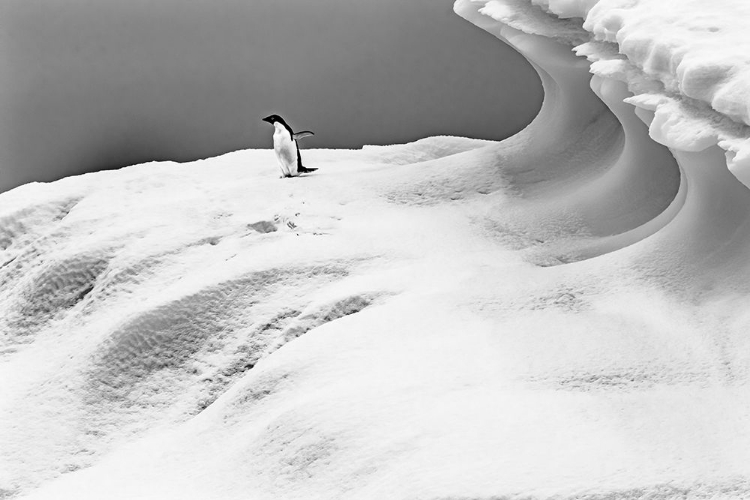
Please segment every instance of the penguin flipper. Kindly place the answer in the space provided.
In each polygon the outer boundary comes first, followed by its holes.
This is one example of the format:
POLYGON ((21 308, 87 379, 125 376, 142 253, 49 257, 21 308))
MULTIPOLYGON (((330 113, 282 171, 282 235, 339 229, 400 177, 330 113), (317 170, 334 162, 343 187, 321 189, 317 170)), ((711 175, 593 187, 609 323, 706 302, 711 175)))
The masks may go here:
POLYGON ((314 135, 314 133, 310 131, 302 131, 297 133, 293 134, 293 139, 296 140, 302 139, 310 136, 314 135))

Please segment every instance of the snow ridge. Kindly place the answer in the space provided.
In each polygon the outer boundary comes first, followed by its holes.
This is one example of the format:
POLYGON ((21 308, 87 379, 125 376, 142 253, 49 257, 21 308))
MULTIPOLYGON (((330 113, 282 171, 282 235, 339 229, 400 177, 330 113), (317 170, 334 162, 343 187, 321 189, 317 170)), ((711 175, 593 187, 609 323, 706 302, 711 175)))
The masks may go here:
POLYGON ((750 7, 746 2, 731 0, 713 1, 709 11, 701 0, 493 0, 482 3, 482 13, 523 32, 560 39, 559 31, 565 31, 573 21, 586 31, 568 39, 578 54, 592 61, 591 72, 602 77, 624 81, 632 95, 625 101, 644 111, 641 116, 650 126, 651 137, 664 145, 684 151, 700 151, 717 144, 726 154, 727 167, 746 185, 750 186, 750 43, 743 20, 750 18, 750 7), (533 23, 521 13, 535 11, 533 23))

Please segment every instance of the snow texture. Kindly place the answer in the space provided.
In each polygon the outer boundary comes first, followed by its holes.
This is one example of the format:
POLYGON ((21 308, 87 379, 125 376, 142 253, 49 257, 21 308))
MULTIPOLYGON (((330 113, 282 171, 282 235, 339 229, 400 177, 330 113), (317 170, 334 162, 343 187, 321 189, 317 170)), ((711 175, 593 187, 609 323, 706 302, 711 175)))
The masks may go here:
POLYGON ((746 6, 726 0, 704 7, 696 0, 458 0, 455 12, 519 50, 538 71, 546 93, 540 114, 524 131, 500 143, 438 136, 403 145, 304 152, 306 163, 319 169, 314 175, 279 180, 273 151, 242 151, 188 164, 154 163, 20 187, 0 196, 0 499, 516 499, 595 500, 750 499, 750 313, 746 307, 750 284, 750 192, 741 181, 747 155, 747 40, 738 32, 746 6))

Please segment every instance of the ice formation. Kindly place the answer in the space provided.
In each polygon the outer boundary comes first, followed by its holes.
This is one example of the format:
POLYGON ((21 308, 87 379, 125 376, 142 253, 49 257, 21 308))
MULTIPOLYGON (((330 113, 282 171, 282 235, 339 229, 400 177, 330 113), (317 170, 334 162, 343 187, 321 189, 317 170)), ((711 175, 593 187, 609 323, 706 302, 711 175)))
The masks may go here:
POLYGON ((458 0, 457 13, 518 49, 537 68, 546 92, 540 115, 520 134, 499 143, 447 137, 356 151, 312 150, 305 157, 320 173, 288 182, 278 181, 272 151, 245 151, 191 164, 157 163, 25 186, 0 195, 0 497, 35 499, 377 498, 472 499, 750 499, 750 314, 747 310, 750 192, 747 188, 747 45, 738 31, 749 10, 738 1, 712 2, 710 12, 696 0, 458 0))
POLYGON ((626 197, 650 221, 628 232, 604 219, 605 228, 617 234, 607 246, 625 244, 643 238, 681 213, 659 237, 666 237, 679 222, 695 224, 691 230, 678 233, 672 245, 663 245, 660 253, 690 269, 690 261, 699 261, 696 272, 710 268, 704 257, 730 270, 745 267, 741 255, 750 230, 744 228, 748 202, 745 189, 727 175, 727 170, 746 185, 750 185, 750 116, 747 109, 750 98, 750 39, 741 35, 750 7, 743 2, 728 0, 709 11, 698 1, 687 2, 636 0, 459 0, 455 8, 459 14, 515 47, 537 68, 545 86, 545 108, 532 126, 544 127, 546 132, 535 137, 559 137, 564 131, 575 141, 592 136, 572 130, 589 122, 585 113, 600 104, 584 89, 590 78, 592 89, 621 123, 625 136, 625 149, 619 157, 623 168, 611 170, 586 191, 601 193, 603 182, 611 182, 610 189, 618 195, 593 208, 595 220, 602 221, 602 210, 612 210, 621 217, 631 209, 612 205, 626 197), (646 122, 650 138, 668 147, 681 169, 679 193, 669 192, 677 188, 676 177, 668 180, 668 151, 655 152, 634 117, 646 122), (656 204, 665 197, 672 200, 670 207, 656 217, 637 196, 656 204), (719 245, 728 253, 734 252, 734 259, 722 255, 713 259, 705 254, 715 254, 719 245), (643 189, 629 186, 627 182, 644 183, 643 189), (613 179, 615 170, 628 178, 613 179), (561 125, 553 120, 574 120, 561 125), (545 110, 554 117, 545 119, 545 110), (575 108, 575 112, 559 108, 575 108))

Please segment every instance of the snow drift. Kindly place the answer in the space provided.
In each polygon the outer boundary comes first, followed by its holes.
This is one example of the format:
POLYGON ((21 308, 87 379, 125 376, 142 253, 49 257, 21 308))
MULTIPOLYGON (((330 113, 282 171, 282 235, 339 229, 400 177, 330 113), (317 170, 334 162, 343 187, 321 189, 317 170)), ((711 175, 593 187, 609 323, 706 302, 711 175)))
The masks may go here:
POLYGON ((540 115, 521 133, 501 143, 444 137, 358 151, 316 150, 303 153, 317 174, 280 182, 271 151, 245 151, 190 164, 157 163, 21 187, 0 196, 0 330, 4 344, 0 359, 0 496, 26 498, 176 498, 731 499, 750 497, 750 367, 747 301, 750 191, 745 187, 747 120, 744 58, 705 56, 713 51, 734 55, 736 1, 703 16, 699 3, 625 0, 458 0, 457 13, 515 47, 537 68, 546 92, 540 115))

